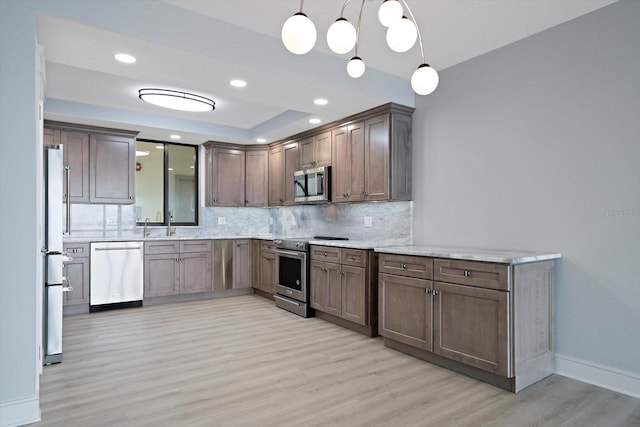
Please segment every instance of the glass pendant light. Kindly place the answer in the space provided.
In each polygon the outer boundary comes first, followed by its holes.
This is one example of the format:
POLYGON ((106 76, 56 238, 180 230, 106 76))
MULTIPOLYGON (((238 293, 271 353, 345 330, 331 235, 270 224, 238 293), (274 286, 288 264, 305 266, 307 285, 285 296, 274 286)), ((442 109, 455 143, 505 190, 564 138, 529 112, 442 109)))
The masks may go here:
POLYGON ((317 32, 314 24, 302 11, 304 0, 302 0, 299 12, 287 19, 283 25, 281 33, 281 37, 284 45, 292 53, 300 55, 307 53, 314 47, 317 37, 317 32))
POLYGON ((383 26, 388 28, 397 21, 403 17, 403 10, 402 6, 399 1, 395 0, 385 0, 380 7, 378 13, 378 17, 380 22, 383 26))
POLYGON ((357 35, 355 27, 347 20, 345 18, 341 17, 334 22, 329 28, 327 35, 327 44, 334 53, 339 54, 344 54, 352 50, 356 43, 357 35))
POLYGON ((439 77, 437 71, 426 63, 422 63, 413 74, 411 78, 411 85, 413 90, 420 95, 427 95, 433 92, 437 88, 439 81, 439 77))
POLYGON ((358 56, 354 56, 347 64, 347 73, 353 78, 357 78, 361 77, 364 73, 366 68, 364 61, 358 56))
POLYGON ((386 40, 389 47, 396 52, 402 53, 407 51, 413 47, 417 39, 417 30, 415 24, 405 16, 388 28, 386 35, 386 40))

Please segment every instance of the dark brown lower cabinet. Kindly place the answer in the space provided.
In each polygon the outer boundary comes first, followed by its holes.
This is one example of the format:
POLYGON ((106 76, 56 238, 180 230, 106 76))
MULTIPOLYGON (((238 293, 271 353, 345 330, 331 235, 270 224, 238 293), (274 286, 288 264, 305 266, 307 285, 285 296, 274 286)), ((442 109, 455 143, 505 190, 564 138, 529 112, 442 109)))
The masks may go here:
POLYGON ((145 243, 144 270, 144 297, 156 297, 188 293, 207 292, 212 291, 213 275, 212 242, 208 240, 189 240, 185 241, 157 241, 145 243))
POLYGON ((354 326, 355 330, 372 336, 377 335, 377 299, 375 294, 377 289, 376 274, 371 271, 377 267, 375 254, 371 251, 365 250, 346 248, 326 247, 314 245, 311 249, 310 296, 310 306, 318 312, 332 316, 329 320, 340 319, 346 322, 340 323, 346 326, 354 326))
POLYGON ((68 253, 73 259, 70 261, 64 262, 63 275, 66 278, 68 285, 72 290, 63 293, 63 306, 81 305, 84 304, 88 305, 90 301, 90 279, 89 270, 90 266, 89 259, 89 244, 65 244, 63 249, 64 253, 68 253))
POLYGON ((422 262, 416 257, 382 253, 380 257, 379 290, 379 332, 385 339, 385 345, 516 392, 553 373, 552 331, 553 260, 512 265, 475 261, 462 261, 423 257, 422 262), (446 278, 451 281, 427 280, 425 275, 436 279, 446 278), (411 273, 411 265, 423 265, 411 273))

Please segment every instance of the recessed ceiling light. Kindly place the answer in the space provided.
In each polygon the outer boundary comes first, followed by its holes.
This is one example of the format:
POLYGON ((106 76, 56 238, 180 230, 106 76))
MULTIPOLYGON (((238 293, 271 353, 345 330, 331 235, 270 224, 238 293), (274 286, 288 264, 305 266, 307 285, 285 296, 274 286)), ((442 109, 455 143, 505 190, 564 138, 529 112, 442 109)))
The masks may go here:
POLYGON ((237 79, 235 79, 230 81, 230 85, 234 87, 241 88, 245 87, 247 86, 247 82, 243 80, 237 79))
POLYGON ((313 124, 317 124, 321 122, 321 119, 317 118, 313 118, 309 120, 309 123, 313 124))
POLYGON ((314 102, 315 105, 326 105, 328 104, 328 100, 323 98, 317 98, 319 99, 315 99, 314 102))
POLYGON ((215 102, 208 98, 198 95, 185 92, 163 89, 149 88, 139 89, 139 98, 144 101, 160 107, 183 111, 196 112, 203 112, 215 110, 215 102))
POLYGON ((172 134, 171 136, 170 134, 170 138, 176 140, 182 139, 181 138, 181 136, 176 134, 172 134))
POLYGON ((150 154, 149 151, 140 151, 136 150, 136 157, 148 156, 150 154))
POLYGON ((136 58, 134 56, 124 53, 118 53, 114 55, 114 56, 117 61, 128 64, 131 64, 136 62, 136 58))
POLYGON ((264 138, 258 138, 256 141, 256 142, 261 143, 265 143, 267 140, 264 138))

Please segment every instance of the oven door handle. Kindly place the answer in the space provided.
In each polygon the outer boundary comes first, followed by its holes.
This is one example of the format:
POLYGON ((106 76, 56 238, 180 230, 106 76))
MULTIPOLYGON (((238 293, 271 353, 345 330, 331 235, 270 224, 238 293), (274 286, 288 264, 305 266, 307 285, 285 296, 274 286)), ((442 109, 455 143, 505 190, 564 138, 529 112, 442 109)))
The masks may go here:
POLYGON ((277 249, 274 251, 276 254, 301 259, 305 259, 303 258, 307 255, 304 253, 296 252, 292 251, 277 249))

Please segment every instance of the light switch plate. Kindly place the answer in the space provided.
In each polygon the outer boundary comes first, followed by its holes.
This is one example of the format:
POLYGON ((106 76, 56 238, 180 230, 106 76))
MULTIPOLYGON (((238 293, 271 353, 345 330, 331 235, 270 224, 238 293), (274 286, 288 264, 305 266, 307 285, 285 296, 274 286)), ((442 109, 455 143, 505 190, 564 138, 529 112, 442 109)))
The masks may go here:
POLYGON ((226 224, 226 217, 220 217, 220 215, 217 219, 217 221, 218 225, 222 225, 226 224))
POLYGON ((365 216, 364 219, 364 227, 372 227, 372 217, 370 216, 365 216))

